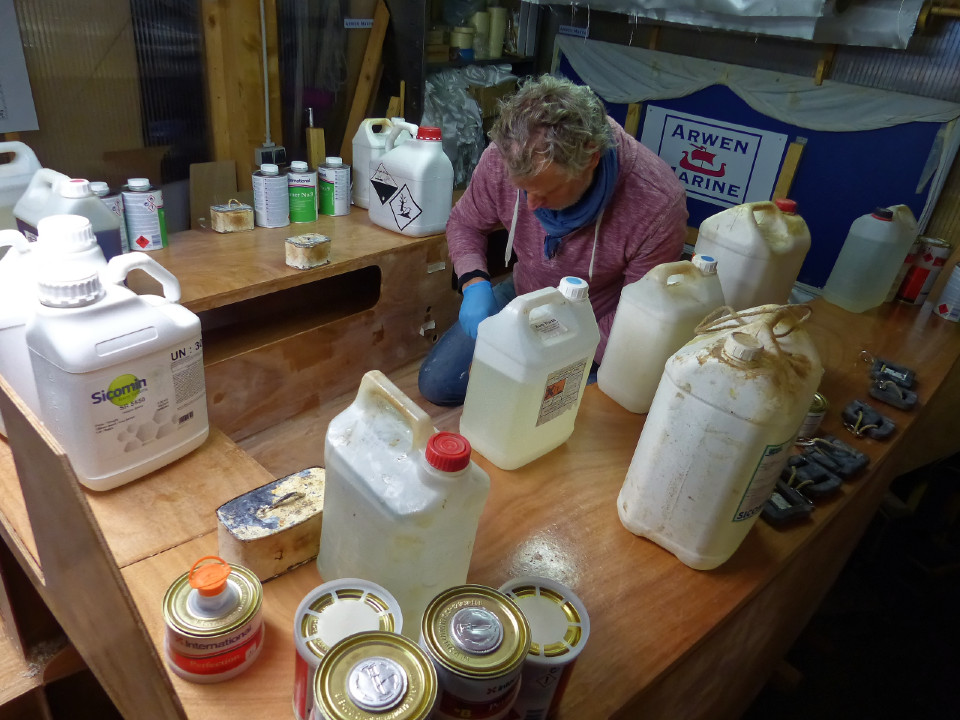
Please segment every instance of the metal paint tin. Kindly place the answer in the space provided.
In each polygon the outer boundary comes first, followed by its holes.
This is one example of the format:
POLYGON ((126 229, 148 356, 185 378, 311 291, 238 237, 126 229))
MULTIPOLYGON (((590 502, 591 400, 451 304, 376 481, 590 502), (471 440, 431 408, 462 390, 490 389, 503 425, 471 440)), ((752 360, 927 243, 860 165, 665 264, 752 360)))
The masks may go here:
POLYGON ((822 420, 826 413, 829 406, 825 398, 821 393, 817 392, 814 396, 807 414, 802 422, 798 432, 798 439, 807 439, 815 437, 822 420))
POLYGON ((290 224, 290 211, 289 192, 287 178, 279 172, 279 167, 275 164, 263 163, 258 171, 252 173, 252 182, 254 194, 254 219, 257 226, 266 228, 283 227, 290 224))
POLYGON ((229 679, 246 670, 258 658, 263 642, 264 627, 261 610, 263 594, 261 584, 254 574, 242 566, 230 564, 217 556, 207 556, 200 559, 168 588, 163 601, 163 611, 166 627, 164 645, 167 661, 172 671, 183 679, 199 683, 211 683, 229 679))
POLYGON ((350 210, 351 198, 350 166, 343 163, 341 157, 327 157, 325 163, 318 168, 318 186, 319 214, 329 216, 340 216, 349 214, 350 210))
POLYGON ((323 656, 316 674, 313 690, 316 700, 311 716, 312 720, 425 720, 431 717, 438 691, 437 675, 431 660, 423 650, 410 640, 396 633, 377 631, 368 631, 351 635, 338 642, 323 656))
POLYGON ((443 591, 429 603, 423 615, 420 643, 430 657, 437 671, 440 693, 433 717, 440 719, 501 720, 506 717, 520 688, 520 674, 531 645, 529 625, 515 602, 501 591, 481 585, 461 585, 443 591))
POLYGON ((294 223, 302 223, 313 222, 318 219, 318 207, 317 192, 318 176, 316 172, 309 171, 308 164, 303 161, 295 161, 291 163, 290 170, 286 175, 288 186, 290 221, 294 223))
POLYGON ((128 240, 130 250, 148 251, 166 248, 168 243, 162 190, 151 185, 148 178, 130 178, 121 193, 128 240))
POLYGON ((933 309, 939 316, 954 322, 960 321, 960 262, 954 265, 947 283, 944 287, 933 309))
POLYGON ((293 703, 294 712, 298 720, 308 720, 315 703, 314 686, 316 673, 322 658, 343 638, 363 631, 376 631, 400 633, 402 629, 402 613, 398 602, 386 589, 372 582, 354 578, 345 578, 323 584, 314 589, 301 601, 294 618, 294 637, 297 654, 295 668, 293 703))
POLYGON ((519 694, 508 716, 512 720, 543 720, 553 714, 561 700, 576 660, 585 645, 590 633, 590 621, 585 607, 580 599, 567 587, 550 579, 539 577, 522 577, 511 580, 499 589, 516 602, 530 625, 531 645, 523 666, 519 694))
POLYGON ((913 304, 921 304, 926 300, 933 285, 951 253, 952 249, 950 245, 941 239, 925 237, 919 237, 922 246, 911 267, 907 272, 897 294, 899 300, 913 304))

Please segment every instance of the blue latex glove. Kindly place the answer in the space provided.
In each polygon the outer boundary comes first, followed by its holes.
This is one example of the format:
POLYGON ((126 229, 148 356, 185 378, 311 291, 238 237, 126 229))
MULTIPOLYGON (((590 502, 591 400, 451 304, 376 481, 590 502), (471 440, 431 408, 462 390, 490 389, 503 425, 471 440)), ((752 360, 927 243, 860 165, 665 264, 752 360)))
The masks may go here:
POLYGON ((459 321, 464 331, 472 338, 476 339, 478 327, 481 321, 497 313, 499 309, 490 282, 482 280, 463 288, 463 299, 459 314, 459 321))

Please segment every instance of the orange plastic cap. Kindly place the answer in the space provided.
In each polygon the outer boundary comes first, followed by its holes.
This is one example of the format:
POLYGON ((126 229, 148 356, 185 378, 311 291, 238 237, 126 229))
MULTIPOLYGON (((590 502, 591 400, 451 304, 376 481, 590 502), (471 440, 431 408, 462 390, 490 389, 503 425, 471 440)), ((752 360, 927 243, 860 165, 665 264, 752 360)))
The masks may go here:
POLYGON ((205 556, 196 561, 190 569, 188 578, 190 585, 202 595, 207 597, 218 595, 225 589, 227 580, 232 570, 230 565, 219 556, 205 556), (213 561, 213 564, 200 565, 206 561, 213 561))

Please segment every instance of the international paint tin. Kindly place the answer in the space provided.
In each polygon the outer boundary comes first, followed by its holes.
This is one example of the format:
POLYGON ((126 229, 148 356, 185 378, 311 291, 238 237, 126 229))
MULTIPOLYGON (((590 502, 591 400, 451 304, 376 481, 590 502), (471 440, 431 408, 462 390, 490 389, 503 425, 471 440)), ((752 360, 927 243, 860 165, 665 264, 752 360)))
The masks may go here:
POLYGON ((294 223, 304 223, 316 221, 318 217, 317 190, 318 176, 316 172, 309 171, 307 162, 301 161, 295 161, 291 163, 290 170, 286 175, 288 186, 290 221, 294 223))
POLYGON ((443 591, 428 604, 422 619, 420 645, 424 648, 436 667, 440 692, 434 714, 438 720, 450 720, 466 718, 473 720, 501 720, 506 717, 520 688, 520 674, 531 645, 529 625, 515 602, 501 591, 481 585, 461 585, 443 591))
POLYGON ((825 398, 820 392, 814 394, 809 410, 799 428, 798 435, 798 439, 809 439, 815 437, 823 418, 827 412, 828 404, 825 398))
POLYGON ((950 245, 941 239, 925 237, 921 237, 922 247, 912 266, 907 272, 898 291, 897 298, 902 301, 918 305, 923 304, 951 253, 952 249, 950 245))
POLYGON ((523 666, 519 693, 508 716, 512 720, 544 720, 552 715, 560 703, 577 658, 585 645, 590 633, 590 622, 585 606, 572 590, 557 582, 541 577, 522 577, 511 580, 499 589, 516 602, 530 626, 531 646, 523 666))
POLYGON ((168 588, 163 601, 163 611, 166 627, 164 645, 167 662, 173 672, 183 679, 198 683, 214 683, 232 678, 244 671, 255 661, 261 650, 264 637, 264 627, 261 610, 263 594, 261 584, 254 574, 242 566, 230 564, 217 556, 207 556, 200 559, 168 588))
POLYGON ((939 316, 954 322, 960 321, 960 263, 954 265, 951 274, 938 299, 934 306, 934 310, 939 316))
POLYGON ((168 243, 162 190, 151 185, 148 178, 130 178, 121 193, 128 241, 130 250, 149 251, 165 248, 168 243))
POLYGON ((279 167, 275 164, 266 163, 261 165, 260 169, 252 174, 252 182, 254 194, 254 219, 257 226, 266 228, 283 227, 290 224, 289 194, 287 178, 279 172, 279 167))
POLYGON ((325 163, 318 168, 318 185, 319 211, 321 215, 332 216, 340 216, 349 214, 351 199, 350 166, 343 164, 341 157, 327 157, 325 163))
POLYGON ((315 704, 311 716, 312 720, 424 720, 431 717, 438 691, 436 670, 426 653, 412 641, 396 633, 377 631, 368 631, 351 635, 341 640, 326 653, 320 663, 314 682, 315 704))
POLYGON ((345 578, 322 584, 306 595, 299 605, 294 618, 294 638, 297 651, 294 682, 293 707, 297 720, 308 720, 315 703, 314 686, 316 672, 322 658, 342 639, 359 632, 372 631, 400 633, 402 629, 402 613, 398 602, 386 589, 372 582, 353 578, 345 578))

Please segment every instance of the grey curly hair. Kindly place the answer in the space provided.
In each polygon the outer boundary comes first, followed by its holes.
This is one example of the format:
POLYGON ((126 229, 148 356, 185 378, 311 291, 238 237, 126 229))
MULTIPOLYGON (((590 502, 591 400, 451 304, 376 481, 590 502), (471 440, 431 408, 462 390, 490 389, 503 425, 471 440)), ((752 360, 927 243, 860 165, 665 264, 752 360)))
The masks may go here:
POLYGON ((536 174, 547 164, 554 163, 565 169, 571 177, 583 171, 596 151, 604 152, 614 144, 604 105, 589 87, 576 84, 565 78, 544 75, 525 82, 515 94, 500 102, 498 117, 489 134, 501 151, 509 173, 515 177, 526 177, 536 174))

